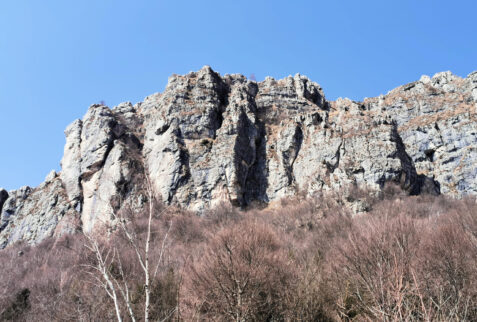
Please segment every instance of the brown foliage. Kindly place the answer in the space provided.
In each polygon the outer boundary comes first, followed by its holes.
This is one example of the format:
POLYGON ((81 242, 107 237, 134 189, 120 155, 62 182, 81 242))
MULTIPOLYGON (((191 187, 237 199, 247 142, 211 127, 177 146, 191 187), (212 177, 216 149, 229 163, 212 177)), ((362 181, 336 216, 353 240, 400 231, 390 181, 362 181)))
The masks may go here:
MULTIPOLYGON (((170 208, 164 213, 164 206, 157 202, 154 210, 162 215, 153 217, 151 260, 158 260, 164 235, 169 234, 158 274, 151 284, 151 319, 261 321, 394 320, 477 320, 477 205, 474 199, 453 200, 444 197, 424 196, 407 196, 394 186, 388 186, 379 194, 350 189, 347 193, 284 199, 266 208, 243 211, 224 205, 211 210, 200 217, 188 212, 170 208), (368 213, 353 216, 344 204, 362 201, 368 206, 368 213)), ((90 277, 85 267, 96 259, 84 248, 85 240, 81 235, 70 235, 58 240, 47 240, 36 246, 18 244, 0 251, 0 319, 24 321, 97 320, 116 320, 112 301, 90 277)), ((109 272, 119 282, 127 278, 137 319, 143 318, 140 304, 144 301, 144 283, 134 250, 120 230, 112 230, 110 236, 101 243, 102 250, 117 249, 121 257, 122 273, 116 263, 110 261, 109 272)), ((144 240, 147 230, 147 217, 143 214, 131 214, 128 223, 140 241, 144 240)), ((127 308, 122 304, 120 313, 127 318, 127 308)))
POLYGON ((202 318, 225 321, 247 321, 251 320, 259 321, 276 319, 284 314, 286 308, 284 304, 289 287, 292 283, 293 276, 289 261, 278 238, 271 229, 260 223, 250 221, 246 221, 229 228, 224 228, 209 243, 201 256, 193 263, 190 273, 190 286, 192 301, 195 311, 192 316, 199 314, 202 318))

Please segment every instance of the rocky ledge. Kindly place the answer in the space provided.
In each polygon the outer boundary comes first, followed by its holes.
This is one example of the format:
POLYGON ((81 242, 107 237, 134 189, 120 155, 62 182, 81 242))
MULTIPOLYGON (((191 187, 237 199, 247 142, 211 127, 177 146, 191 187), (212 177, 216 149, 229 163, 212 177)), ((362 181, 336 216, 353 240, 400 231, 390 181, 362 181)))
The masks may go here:
POLYGON ((82 120, 76 120, 65 130, 66 142, 60 175, 52 172, 38 188, 24 187, 15 191, 0 190, 0 248, 19 240, 35 244, 46 237, 76 230, 90 231, 111 219, 111 212, 125 206, 142 207, 145 186, 148 181, 165 203, 178 205, 199 212, 225 201, 243 207, 255 202, 265 203, 300 192, 311 194, 318 191, 346 190, 354 185, 379 191, 387 181, 396 181, 410 194, 441 193, 460 198, 467 194, 477 195, 477 71, 463 79, 446 71, 397 88, 384 95, 359 102, 343 99, 327 102, 321 86, 298 74, 279 80, 270 78, 258 83, 238 74, 221 76, 207 66, 183 76, 172 75, 164 92, 153 94, 138 104, 123 103, 111 109, 102 105, 92 105, 82 120))

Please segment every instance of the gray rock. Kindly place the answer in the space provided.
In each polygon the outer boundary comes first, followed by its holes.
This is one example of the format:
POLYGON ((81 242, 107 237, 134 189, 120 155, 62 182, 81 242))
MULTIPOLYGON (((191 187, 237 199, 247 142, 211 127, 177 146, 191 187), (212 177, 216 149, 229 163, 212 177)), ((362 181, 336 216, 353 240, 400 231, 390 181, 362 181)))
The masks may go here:
POLYGON ((73 218, 79 215, 72 208, 60 179, 57 178, 40 188, 33 189, 29 187, 23 187, 18 190, 10 191, 8 199, 5 202, 1 211, 0 232, 0 249, 16 242, 21 241, 31 244, 35 244, 48 237, 54 236, 59 224, 63 221, 69 220, 74 221, 73 218))
POLYGON ((51 170, 47 176, 46 177, 44 182, 47 183, 49 183, 53 181, 57 176, 57 174, 55 170, 51 170))
MULTIPOLYGON (((138 104, 122 103, 112 109, 101 105, 92 105, 82 120, 76 120, 65 130, 66 142, 59 178, 53 171, 37 189, 23 188, 5 195, 0 192, 1 225, 0 242, 6 245, 18 240, 35 243, 48 236, 72 232, 80 225, 85 232, 99 230, 113 221, 115 213, 126 204, 141 208, 145 200, 146 173, 154 190, 166 203, 179 205, 198 212, 226 201, 238 206, 246 206, 253 202, 268 202, 300 192, 311 194, 324 190, 339 190, 346 194, 349 189, 357 186, 379 191, 387 181, 398 182, 409 194, 442 193, 459 198, 468 194, 477 195, 477 71, 464 79, 445 71, 399 87, 384 95, 357 102, 346 99, 327 101, 320 86, 299 74, 278 80, 269 77, 258 83, 238 74, 221 76, 206 65, 198 72, 171 76, 164 92, 151 95, 138 104)), ((348 204, 356 212, 366 211, 367 205, 358 200, 348 204)))
POLYGON ((114 138, 113 128, 116 126, 112 111, 108 107, 100 105, 92 105, 84 117, 82 123, 80 152, 81 154, 81 165, 80 169, 82 178, 89 177, 102 168, 108 154, 111 149, 114 138))
POLYGON ((83 122, 80 120, 76 120, 65 129, 66 142, 64 149, 64 154, 61 163, 62 170, 60 176, 61 179, 64 185, 68 196, 71 201, 78 201, 81 199, 82 195, 80 183, 81 169, 81 134, 83 122))

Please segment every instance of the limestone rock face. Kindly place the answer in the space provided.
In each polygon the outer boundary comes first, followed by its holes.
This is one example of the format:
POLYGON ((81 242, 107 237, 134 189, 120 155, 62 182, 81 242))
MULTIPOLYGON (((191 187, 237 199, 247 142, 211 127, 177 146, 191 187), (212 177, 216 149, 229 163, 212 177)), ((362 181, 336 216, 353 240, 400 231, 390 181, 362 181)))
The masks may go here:
POLYGON ((61 162, 62 169, 61 176, 62 181, 66 189, 68 196, 71 201, 77 201, 82 197, 80 183, 81 165, 80 161, 81 157, 80 144, 81 146, 81 140, 82 120, 76 120, 65 129, 66 141, 63 158, 61 162))
POLYGON ((69 198, 81 215, 81 220, 85 233, 91 231, 96 223, 108 223, 112 213, 118 206, 118 200, 125 199, 132 196, 131 191, 137 188, 131 180, 144 175, 140 153, 142 149, 141 136, 141 121, 131 103, 124 103, 111 110, 107 106, 97 105, 92 105, 82 120, 75 121, 66 129, 66 143, 62 166, 61 178, 69 198))
POLYGON ((473 94, 477 84, 477 73, 470 74, 467 78, 463 79, 447 72, 437 74, 431 78, 402 86, 392 91, 383 98, 374 98, 365 100, 363 105, 371 113, 380 111, 380 116, 374 120, 394 120, 407 152, 411 158, 418 174, 434 178, 440 185, 441 193, 461 197, 467 194, 477 194, 477 102, 473 94))
POLYGON ((72 206, 64 190, 60 179, 57 178, 42 186, 35 189, 26 186, 19 189, 9 192, 9 196, 3 205, 1 212, 0 233, 0 248, 3 248, 9 244, 19 241, 23 241, 27 243, 36 243, 50 236, 74 232, 78 227, 74 220, 78 215, 72 206))
POLYGON ((258 83, 238 74, 221 76, 207 66, 197 72, 171 76, 164 92, 153 94, 139 104, 123 103, 111 109, 102 105, 92 105, 82 120, 76 120, 65 130, 66 140, 61 173, 51 173, 37 189, 25 188, 9 192, 0 189, 0 208, 1 214, 0 243, 3 247, 19 239, 35 244, 45 237, 74 230, 78 224, 83 231, 90 232, 113 219, 113 214, 127 203, 140 208, 145 199, 144 192, 148 181, 164 202, 178 205, 198 212, 224 201, 240 207, 256 202, 265 203, 300 192, 311 193, 322 190, 345 190, 355 186, 381 189, 387 181, 395 181, 411 194, 429 193, 434 194, 444 193, 459 198, 477 192, 477 71, 463 79, 446 71, 399 87, 387 94, 357 102, 346 99, 327 101, 321 86, 298 74, 279 80, 268 78, 258 83))
POLYGON ((193 209, 199 210, 224 197, 237 205, 244 204, 245 183, 250 169, 255 161, 256 143, 259 139, 256 105, 254 99, 258 89, 256 84, 249 81, 242 75, 233 75, 222 78, 207 66, 196 73, 191 73, 185 76, 172 76, 165 91, 162 95, 146 99, 142 107, 145 118, 144 160, 154 186, 166 202, 177 202, 193 209))

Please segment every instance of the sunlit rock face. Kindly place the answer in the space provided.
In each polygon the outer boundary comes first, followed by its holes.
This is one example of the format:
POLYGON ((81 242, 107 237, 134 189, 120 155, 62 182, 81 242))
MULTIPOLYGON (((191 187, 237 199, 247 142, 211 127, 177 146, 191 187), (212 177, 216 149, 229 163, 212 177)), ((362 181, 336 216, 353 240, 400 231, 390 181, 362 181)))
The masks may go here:
POLYGON ((387 94, 357 102, 346 99, 327 101, 321 86, 298 74, 279 80, 270 78, 258 83, 238 74, 221 76, 207 66, 197 72, 171 76, 164 92, 151 95, 138 104, 123 103, 111 109, 102 105, 92 105, 82 120, 75 120, 65 131, 66 141, 60 174, 50 173, 44 183, 36 188, 25 187, 15 191, 0 190, 0 247, 22 240, 35 244, 47 236, 80 230, 91 232, 111 222, 114 213, 125 206, 140 209, 145 201, 145 190, 148 184, 164 202, 181 206, 199 213, 224 201, 242 207, 258 202, 265 203, 300 192, 310 194, 319 191, 345 190, 354 186, 378 190, 388 181, 395 181, 411 194, 445 194, 456 197, 477 194, 477 71, 462 79, 446 71, 397 88, 387 94))

